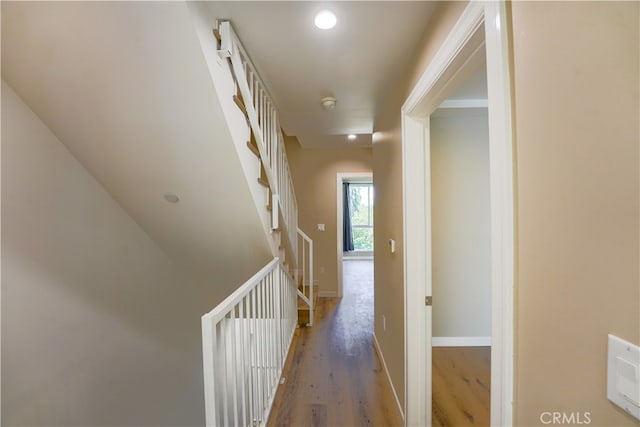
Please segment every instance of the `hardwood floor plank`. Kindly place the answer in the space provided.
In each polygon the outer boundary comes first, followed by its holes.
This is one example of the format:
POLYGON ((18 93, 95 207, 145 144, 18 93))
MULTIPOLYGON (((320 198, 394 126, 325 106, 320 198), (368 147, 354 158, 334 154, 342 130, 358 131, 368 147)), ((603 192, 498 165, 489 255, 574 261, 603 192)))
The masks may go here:
POLYGON ((311 427, 322 427, 327 425, 327 414, 326 405, 312 404, 310 409, 311 415, 311 427))
POLYGON ((402 420, 373 345, 373 274, 371 261, 347 261, 344 267, 344 298, 319 298, 316 308, 316 319, 313 327, 298 329, 292 352, 285 368, 286 383, 278 389, 268 426, 402 426, 402 420))
POLYGON ((487 426, 490 422, 490 347, 433 347, 433 390, 432 417, 434 426, 487 426))

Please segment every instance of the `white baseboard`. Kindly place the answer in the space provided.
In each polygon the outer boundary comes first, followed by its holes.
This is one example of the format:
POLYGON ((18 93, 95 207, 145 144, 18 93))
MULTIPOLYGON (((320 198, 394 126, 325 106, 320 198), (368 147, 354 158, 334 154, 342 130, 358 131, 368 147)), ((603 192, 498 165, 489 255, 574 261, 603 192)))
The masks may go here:
POLYGON ((384 371, 389 385, 392 391, 400 414, 404 422, 405 416, 393 383, 390 376, 385 360, 379 345, 375 332, 373 335, 373 341, 375 350, 380 360, 384 371))
POLYGON ((347 255, 343 256, 343 261, 356 260, 374 260, 374 256, 373 253, 369 253, 371 254, 353 255, 347 255))
POLYGON ((338 296, 336 291, 319 291, 318 293, 318 297, 325 298, 337 297, 338 296))
POLYGON ((432 337, 432 347, 460 347, 483 346, 491 346, 491 339, 490 335, 485 337, 432 337))

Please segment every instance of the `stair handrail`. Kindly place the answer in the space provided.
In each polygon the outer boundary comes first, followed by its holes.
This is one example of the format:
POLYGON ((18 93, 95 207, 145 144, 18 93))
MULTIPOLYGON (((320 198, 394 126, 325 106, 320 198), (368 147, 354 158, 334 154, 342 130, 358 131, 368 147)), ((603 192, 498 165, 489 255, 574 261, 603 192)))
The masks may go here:
POLYGON ((286 270, 279 258, 275 258, 212 310, 202 316, 202 338, 206 427, 235 425, 254 426, 266 426, 297 324, 297 288, 293 279, 286 270))
POLYGON ((308 326, 313 326, 314 312, 314 266, 313 261, 314 257, 313 250, 313 240, 298 227, 297 233, 302 240, 301 250, 299 251, 300 259, 298 261, 298 268, 296 271, 296 284, 300 273, 301 274, 302 280, 302 290, 298 290, 298 295, 309 307, 309 321, 308 326), (309 288, 309 297, 306 296, 307 292, 306 291, 307 285, 309 288))
POLYGON ((229 21, 223 20, 218 22, 218 30, 221 46, 218 52, 219 56, 230 59, 236 83, 240 91, 250 125, 254 134, 260 157, 273 197, 272 226, 273 230, 279 228, 279 215, 282 215, 287 238, 294 255, 293 258, 297 260, 297 243, 298 207, 285 148, 283 135, 275 106, 265 84, 229 21))

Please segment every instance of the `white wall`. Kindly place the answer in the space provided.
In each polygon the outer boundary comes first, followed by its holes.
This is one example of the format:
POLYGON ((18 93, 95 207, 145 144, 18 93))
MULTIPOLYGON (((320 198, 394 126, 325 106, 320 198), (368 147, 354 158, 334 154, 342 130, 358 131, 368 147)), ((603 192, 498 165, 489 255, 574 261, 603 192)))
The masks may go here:
POLYGON ((434 345, 438 342, 434 337, 491 337, 490 248, 489 169, 488 117, 486 109, 465 110, 439 110, 431 119, 431 151, 433 262, 433 327, 434 345))
POLYGON ((2 425, 173 425, 202 425, 204 421, 200 327, 200 316, 211 308, 218 297, 212 288, 198 283, 177 269, 169 258, 120 207, 3 80, 2 94, 2 425))

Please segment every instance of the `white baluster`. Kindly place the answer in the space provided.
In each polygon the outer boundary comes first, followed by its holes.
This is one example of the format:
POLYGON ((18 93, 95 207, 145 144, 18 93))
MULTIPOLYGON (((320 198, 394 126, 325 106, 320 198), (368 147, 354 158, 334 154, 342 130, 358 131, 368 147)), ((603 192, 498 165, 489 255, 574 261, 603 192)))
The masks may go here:
POLYGON ((229 365, 228 354, 229 348, 229 344, 228 323, 226 318, 220 323, 221 327, 221 333, 223 338, 223 342, 222 349, 223 360, 222 367, 226 370, 222 373, 224 378, 223 385, 223 389, 221 390, 223 398, 223 403, 224 425, 229 426, 230 425, 229 414, 229 392, 228 394, 229 386, 229 374, 228 369, 225 369, 229 365))
POLYGON ((246 320, 244 308, 245 302, 244 297, 240 302, 238 306, 239 327, 240 331, 239 335, 240 337, 240 353, 239 357, 240 363, 240 378, 241 382, 240 386, 241 392, 241 414, 242 426, 247 426, 247 402, 246 379, 245 364, 246 366, 246 354, 247 332, 245 326, 246 320))
POLYGON ((238 424, 238 392, 237 388, 238 380, 238 372, 237 349, 238 339, 237 326, 236 307, 234 307, 229 314, 230 332, 229 336, 230 344, 230 349, 231 369, 231 391, 233 407, 233 413, 231 419, 231 424, 236 425, 238 424))
POLYGON ((258 420, 259 413, 259 382, 257 370, 258 360, 258 336, 257 332, 258 324, 257 307, 256 302, 257 294, 257 290, 255 287, 251 293, 253 333, 252 342, 252 351, 253 357, 251 366, 252 372, 252 388, 251 395, 253 396, 252 419, 254 422, 258 420))

